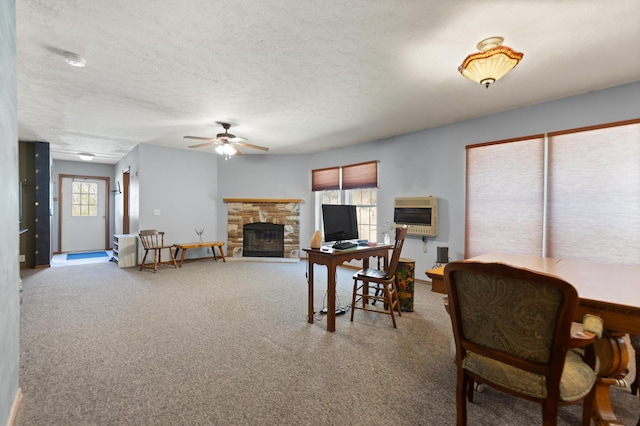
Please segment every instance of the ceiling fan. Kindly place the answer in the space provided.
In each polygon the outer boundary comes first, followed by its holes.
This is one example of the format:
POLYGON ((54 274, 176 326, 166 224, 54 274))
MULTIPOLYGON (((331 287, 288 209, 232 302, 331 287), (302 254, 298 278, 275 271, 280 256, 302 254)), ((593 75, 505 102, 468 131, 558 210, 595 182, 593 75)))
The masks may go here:
POLYGON ((237 146, 267 151, 268 151, 268 148, 252 144, 246 143, 247 139, 240 137, 238 137, 228 132, 231 126, 229 123, 217 122, 225 129, 224 133, 218 133, 215 138, 192 136, 185 136, 183 138, 209 141, 204 143, 189 146, 189 148, 198 148, 213 145, 217 145, 216 150, 219 154, 224 155, 227 159, 232 155, 236 154, 239 155, 243 155, 237 146))

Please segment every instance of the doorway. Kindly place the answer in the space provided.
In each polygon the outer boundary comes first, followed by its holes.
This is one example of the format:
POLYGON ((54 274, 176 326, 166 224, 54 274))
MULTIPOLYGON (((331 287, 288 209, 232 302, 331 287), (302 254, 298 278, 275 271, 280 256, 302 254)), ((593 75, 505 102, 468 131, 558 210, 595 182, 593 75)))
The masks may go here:
POLYGON ((130 174, 130 170, 125 170, 127 171, 123 171, 123 234, 130 234, 130 223, 129 202, 130 174))
POLYGON ((71 175, 59 175, 59 210, 58 214, 59 220, 58 245, 60 253, 68 252, 102 250, 109 249, 109 237, 108 233, 109 223, 109 203, 108 190, 110 182, 110 177, 71 175))

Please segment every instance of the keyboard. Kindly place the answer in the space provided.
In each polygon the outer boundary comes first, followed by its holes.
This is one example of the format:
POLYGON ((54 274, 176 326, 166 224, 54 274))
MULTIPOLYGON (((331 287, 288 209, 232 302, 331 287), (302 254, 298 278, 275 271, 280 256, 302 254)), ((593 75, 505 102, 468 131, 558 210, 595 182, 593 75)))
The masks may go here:
POLYGON ((357 243, 346 241, 348 242, 338 242, 334 243, 332 247, 335 249, 342 250, 343 250, 355 247, 357 246, 357 243))

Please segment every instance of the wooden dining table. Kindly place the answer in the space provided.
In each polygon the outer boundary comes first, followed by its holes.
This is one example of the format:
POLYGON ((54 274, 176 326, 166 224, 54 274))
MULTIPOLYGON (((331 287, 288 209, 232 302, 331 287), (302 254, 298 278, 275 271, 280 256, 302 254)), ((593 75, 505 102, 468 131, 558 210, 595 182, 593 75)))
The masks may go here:
POLYGON ((629 352, 624 338, 625 334, 640 334, 640 265, 607 264, 575 260, 497 253, 490 253, 466 259, 464 261, 497 262, 558 276, 573 285, 578 292, 579 304, 574 317, 574 321, 581 322, 586 313, 596 315, 603 319, 605 331, 603 337, 597 340, 595 350, 600 362, 594 408, 594 419, 598 425, 623 425, 616 418, 610 402, 610 386, 619 385, 626 375, 629 358, 629 352))

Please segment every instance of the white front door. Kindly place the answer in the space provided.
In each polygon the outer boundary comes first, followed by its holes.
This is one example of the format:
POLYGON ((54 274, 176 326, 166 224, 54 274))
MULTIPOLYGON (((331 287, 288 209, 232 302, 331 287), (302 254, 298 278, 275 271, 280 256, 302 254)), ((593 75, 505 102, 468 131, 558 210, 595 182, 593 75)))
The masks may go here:
POLYGON ((106 205, 105 201, 106 181, 102 179, 98 179, 75 177, 64 177, 62 181, 62 189, 59 214, 61 218, 60 229, 61 243, 60 252, 67 252, 105 250, 106 220, 106 205))

